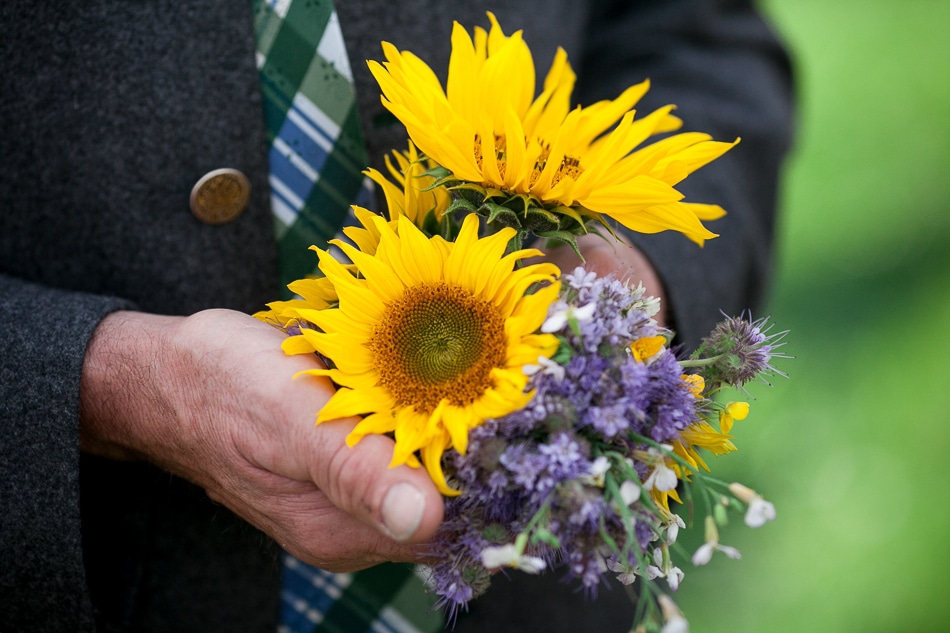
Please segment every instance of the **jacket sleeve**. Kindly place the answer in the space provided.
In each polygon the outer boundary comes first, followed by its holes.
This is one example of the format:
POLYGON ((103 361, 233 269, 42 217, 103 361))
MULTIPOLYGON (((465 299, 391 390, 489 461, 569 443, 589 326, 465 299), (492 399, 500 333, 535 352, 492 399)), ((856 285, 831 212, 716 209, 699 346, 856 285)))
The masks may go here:
POLYGON ((78 420, 80 378, 86 345, 100 319, 110 312, 128 305, 117 299, 48 288, 0 274, 0 393, 4 411, 0 434, 0 559, 0 604, 0 630, 77 631, 92 630, 92 612, 86 596, 80 523, 78 420))
POLYGON ((669 103, 677 106, 675 113, 685 122, 682 131, 707 132, 716 140, 731 141, 740 136, 742 141, 723 157, 689 176, 679 188, 690 202, 720 204, 729 215, 706 226, 719 236, 700 248, 676 232, 629 236, 649 257, 664 282, 678 340, 692 347, 721 319, 720 310, 733 316, 744 310, 759 311, 763 307, 771 268, 777 194, 782 160, 790 146, 793 126, 793 90, 790 60, 780 41, 754 8, 753 3, 733 0, 656 0, 638 3, 622 0, 600 1, 592 13, 588 42, 581 58, 577 96, 584 103, 616 96, 624 88, 649 77, 652 87, 637 108, 642 115, 669 103))
MULTIPOLYGON (((0 631, 91 631, 94 617, 101 631, 128 617, 165 621, 164 630, 197 630, 167 622, 213 618, 218 631, 237 619, 249 631, 261 619, 276 620, 279 581, 269 540, 208 499, 203 491, 145 464, 95 460, 79 452, 79 387, 87 343, 100 320, 112 310, 132 307, 149 313, 187 315, 212 306, 253 312, 278 295, 273 219, 268 208, 267 147, 250 4, 202 0, 117 3, 103 0, 91 2, 0 3, 0 22, 9 26, 0 46, 5 69, 0 75, 0 281, 0 631), (190 189, 201 176, 220 167, 238 168, 252 181, 251 200, 241 217, 223 225, 198 222, 189 208, 190 189)), ((125 630, 153 630, 132 619, 125 630)))

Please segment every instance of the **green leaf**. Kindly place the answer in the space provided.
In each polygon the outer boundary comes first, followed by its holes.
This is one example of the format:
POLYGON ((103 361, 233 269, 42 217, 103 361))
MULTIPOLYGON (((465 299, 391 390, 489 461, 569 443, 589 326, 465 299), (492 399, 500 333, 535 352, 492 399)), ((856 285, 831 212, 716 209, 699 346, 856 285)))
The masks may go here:
POLYGON ((558 348, 551 358, 552 361, 560 365, 565 366, 570 362, 574 354, 573 348, 562 339, 558 348))

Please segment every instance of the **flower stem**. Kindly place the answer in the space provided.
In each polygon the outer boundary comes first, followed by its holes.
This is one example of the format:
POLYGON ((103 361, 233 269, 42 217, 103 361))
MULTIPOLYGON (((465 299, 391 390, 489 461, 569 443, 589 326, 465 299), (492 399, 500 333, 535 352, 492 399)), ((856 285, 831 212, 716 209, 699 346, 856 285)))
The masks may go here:
POLYGON ((700 359, 688 359, 680 360, 679 363, 683 368, 693 368, 713 365, 725 356, 725 354, 720 354, 712 357, 700 359))

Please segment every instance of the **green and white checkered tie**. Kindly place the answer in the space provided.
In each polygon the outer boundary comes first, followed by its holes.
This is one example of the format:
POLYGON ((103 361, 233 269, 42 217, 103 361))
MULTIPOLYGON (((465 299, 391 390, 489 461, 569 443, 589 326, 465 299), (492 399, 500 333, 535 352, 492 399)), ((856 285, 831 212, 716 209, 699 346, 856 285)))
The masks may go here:
MULTIPOLYGON (((339 231, 353 203, 371 207, 373 190, 361 173, 367 163, 350 69, 336 13, 330 0, 252 0, 258 41, 258 58, 270 152, 270 182, 278 243, 281 287, 314 271, 316 259, 308 249, 311 244, 323 245, 339 231)), ((434 599, 410 565, 386 564, 352 574, 333 574, 305 564, 285 554, 283 576, 281 633, 433 633, 444 628, 442 613, 433 610, 434 599)))

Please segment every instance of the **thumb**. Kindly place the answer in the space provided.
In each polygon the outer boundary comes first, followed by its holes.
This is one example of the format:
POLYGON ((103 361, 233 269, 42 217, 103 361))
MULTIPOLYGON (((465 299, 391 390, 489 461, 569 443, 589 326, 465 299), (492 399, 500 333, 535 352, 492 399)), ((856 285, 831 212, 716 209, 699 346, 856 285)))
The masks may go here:
POLYGON ((368 435, 352 447, 346 446, 345 439, 354 426, 353 421, 322 422, 314 431, 315 454, 311 460, 309 472, 314 482, 335 506, 363 522, 376 528, 393 540, 404 543, 420 543, 429 540, 434 536, 443 517, 444 507, 442 497, 424 469, 401 465, 393 468, 389 466, 393 453, 394 443, 390 438, 378 435, 368 435))

